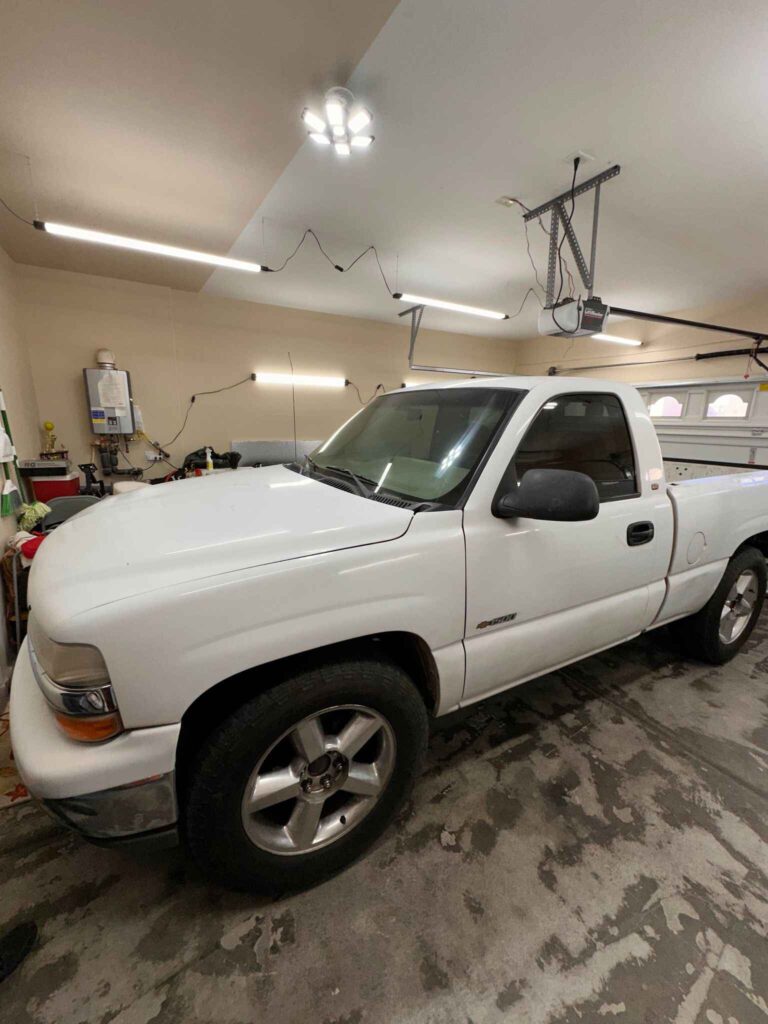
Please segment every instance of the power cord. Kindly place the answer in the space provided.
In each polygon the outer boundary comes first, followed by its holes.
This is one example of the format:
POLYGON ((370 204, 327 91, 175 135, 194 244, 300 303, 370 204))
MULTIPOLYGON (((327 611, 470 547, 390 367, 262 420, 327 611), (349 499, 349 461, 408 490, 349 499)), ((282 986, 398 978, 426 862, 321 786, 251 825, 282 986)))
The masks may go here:
POLYGON ((275 273, 282 272, 288 264, 298 253, 308 238, 312 238, 326 261, 336 270, 341 273, 347 273, 365 256, 371 251, 374 255, 378 268, 388 293, 391 297, 392 291, 382 266, 377 249, 374 245, 370 245, 360 253, 345 267, 338 263, 327 253, 315 231, 311 228, 307 228, 292 252, 288 255, 280 266, 273 268, 265 268, 268 272, 275 273))
POLYGON ((351 380, 347 379, 346 384, 352 387, 355 391, 360 402, 361 406, 367 406, 377 395, 380 390, 383 394, 386 390, 385 385, 381 383, 377 384, 372 394, 367 400, 363 400, 358 386, 351 380))
POLYGON ((526 292, 518 309, 515 313, 508 315, 508 319, 512 319, 518 316, 522 313, 527 300, 530 295, 534 296, 541 307, 544 308, 540 298, 533 287, 530 287, 526 292))
POLYGON ((191 410, 197 398, 202 396, 216 394, 238 387, 247 382, 255 380, 255 374, 251 373, 246 377, 234 383, 220 388, 194 393, 190 398, 188 406, 181 427, 171 440, 163 443, 159 446, 153 444, 158 450, 167 448, 175 442, 184 430, 187 424, 191 410))
POLYGON ((34 222, 25 218, 17 213, 0 197, 0 204, 13 216, 20 221, 30 226, 35 227, 34 222))
MULTIPOLYGON (((545 287, 540 280, 538 270, 536 266, 531 252, 530 243, 530 238, 528 232, 528 221, 523 221, 526 240, 526 246, 528 257, 535 275, 536 282, 543 293, 547 293, 545 287)), ((569 294, 573 295, 575 288, 575 283, 573 277, 567 258, 563 256, 562 263, 565 267, 566 272, 569 282, 569 294)), ((513 202, 526 212, 530 212, 530 208, 518 198, 511 197, 511 201, 513 202)), ((545 226, 539 215, 537 222, 542 232, 549 240, 551 233, 545 226)))

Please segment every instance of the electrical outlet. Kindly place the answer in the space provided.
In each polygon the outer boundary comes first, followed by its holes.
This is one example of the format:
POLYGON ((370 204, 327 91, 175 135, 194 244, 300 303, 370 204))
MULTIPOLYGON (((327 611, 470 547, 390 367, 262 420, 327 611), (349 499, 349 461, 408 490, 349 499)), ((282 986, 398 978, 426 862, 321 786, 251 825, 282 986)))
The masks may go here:
POLYGON ((162 461, 162 457, 159 453, 155 451, 145 450, 145 458, 148 463, 156 463, 162 461))

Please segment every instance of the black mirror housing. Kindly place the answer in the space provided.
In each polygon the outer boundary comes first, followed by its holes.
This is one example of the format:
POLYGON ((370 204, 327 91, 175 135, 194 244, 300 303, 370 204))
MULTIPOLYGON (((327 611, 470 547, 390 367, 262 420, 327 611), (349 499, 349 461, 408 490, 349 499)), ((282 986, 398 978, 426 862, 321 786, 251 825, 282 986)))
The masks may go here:
POLYGON ((554 521, 584 521, 594 519, 599 513, 599 496, 595 483, 589 476, 575 471, 552 469, 531 469, 526 472, 516 490, 497 494, 492 507, 492 514, 499 518, 514 518, 518 517, 554 521))

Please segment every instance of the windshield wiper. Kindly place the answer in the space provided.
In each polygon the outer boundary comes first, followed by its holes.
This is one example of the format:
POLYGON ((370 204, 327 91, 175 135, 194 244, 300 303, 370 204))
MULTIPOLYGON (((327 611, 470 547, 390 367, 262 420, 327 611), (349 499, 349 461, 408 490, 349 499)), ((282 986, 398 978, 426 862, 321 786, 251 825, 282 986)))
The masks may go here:
POLYGON ((364 482, 364 478, 368 484, 375 486, 375 482, 359 476, 349 469, 345 467, 328 466, 324 467, 317 467, 315 463, 315 468, 327 470, 338 473, 351 479, 358 489, 360 495, 367 498, 371 495, 371 490, 364 482))

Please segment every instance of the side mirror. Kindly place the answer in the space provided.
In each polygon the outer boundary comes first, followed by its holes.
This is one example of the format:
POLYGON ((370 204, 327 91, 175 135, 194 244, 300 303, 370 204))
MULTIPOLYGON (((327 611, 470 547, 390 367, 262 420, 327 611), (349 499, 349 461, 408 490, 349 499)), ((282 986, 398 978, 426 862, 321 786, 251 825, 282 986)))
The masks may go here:
POLYGON ((497 495, 492 506, 493 515, 500 518, 522 517, 541 520, 560 521, 582 521, 594 519, 599 512, 599 496, 595 484, 591 478, 579 472, 553 469, 531 469, 526 472, 516 490, 497 495))

